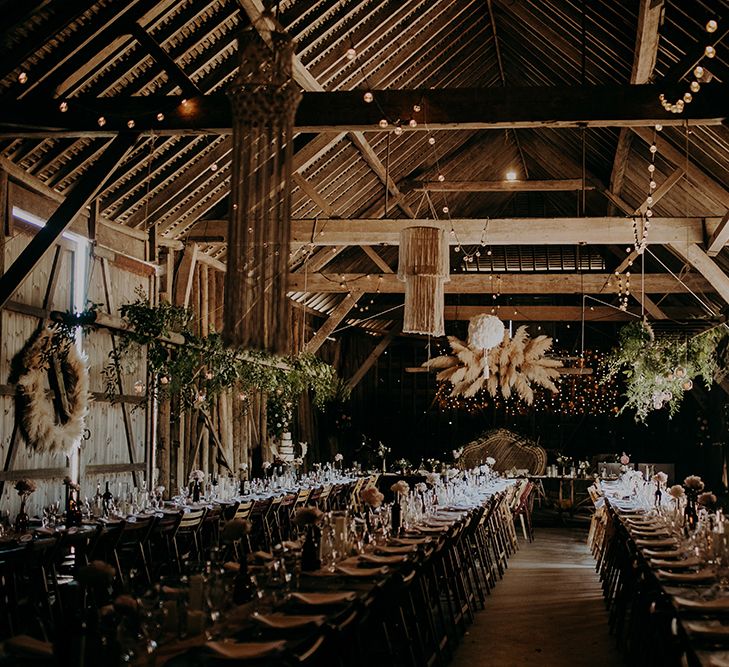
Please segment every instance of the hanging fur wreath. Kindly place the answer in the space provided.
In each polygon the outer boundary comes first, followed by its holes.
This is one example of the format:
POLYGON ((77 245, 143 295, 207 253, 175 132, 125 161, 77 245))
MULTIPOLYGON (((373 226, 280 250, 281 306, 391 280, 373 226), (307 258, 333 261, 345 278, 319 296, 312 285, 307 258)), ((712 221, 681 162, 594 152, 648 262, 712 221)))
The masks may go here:
POLYGON ((83 436, 90 397, 89 392, 89 376, 86 357, 79 352, 75 344, 66 340, 62 342, 60 351, 52 349, 57 345, 52 329, 44 329, 26 350, 22 359, 23 366, 18 379, 18 406, 20 410, 20 425, 28 447, 39 453, 62 452, 68 455, 83 436), (59 420, 52 400, 48 395, 44 378, 53 362, 53 354, 57 355, 67 403, 67 414, 59 420))

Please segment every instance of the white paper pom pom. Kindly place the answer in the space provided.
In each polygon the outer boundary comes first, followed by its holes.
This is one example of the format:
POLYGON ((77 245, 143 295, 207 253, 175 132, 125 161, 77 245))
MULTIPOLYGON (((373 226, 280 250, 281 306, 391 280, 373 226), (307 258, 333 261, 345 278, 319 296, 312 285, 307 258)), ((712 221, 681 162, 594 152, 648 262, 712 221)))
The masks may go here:
POLYGON ((505 328, 503 323, 497 316, 482 314, 471 318, 469 323, 468 334, 469 344, 477 348, 488 350, 502 343, 504 336, 505 328))

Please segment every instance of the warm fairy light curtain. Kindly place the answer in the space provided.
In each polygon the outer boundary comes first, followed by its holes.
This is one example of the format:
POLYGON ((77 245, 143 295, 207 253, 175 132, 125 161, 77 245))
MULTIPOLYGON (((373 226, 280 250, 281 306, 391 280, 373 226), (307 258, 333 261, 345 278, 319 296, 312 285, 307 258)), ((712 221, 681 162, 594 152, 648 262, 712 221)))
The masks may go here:
POLYGON ((398 278, 405 283, 405 300, 403 332, 440 336, 444 335, 444 283, 449 281, 449 249, 443 228, 421 226, 404 228, 400 234, 398 278))
POLYGON ((239 69, 237 77, 228 92, 232 108, 233 152, 223 335, 227 344, 285 354, 290 352, 290 309, 287 296, 287 284, 290 232, 291 193, 289 183, 291 173, 294 114, 301 98, 301 92, 292 77, 293 43, 283 32, 270 32, 270 39, 264 40, 255 28, 251 27, 242 31, 238 38, 239 69))

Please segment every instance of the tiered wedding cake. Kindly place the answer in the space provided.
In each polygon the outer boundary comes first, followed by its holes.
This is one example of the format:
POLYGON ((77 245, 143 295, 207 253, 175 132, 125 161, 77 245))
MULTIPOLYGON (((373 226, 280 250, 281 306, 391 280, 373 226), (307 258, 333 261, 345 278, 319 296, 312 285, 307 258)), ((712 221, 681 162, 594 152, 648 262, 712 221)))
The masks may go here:
POLYGON ((282 436, 279 448, 279 455, 282 460, 289 462, 293 462, 295 458, 294 443, 293 445, 292 437, 290 432, 284 432, 282 436))

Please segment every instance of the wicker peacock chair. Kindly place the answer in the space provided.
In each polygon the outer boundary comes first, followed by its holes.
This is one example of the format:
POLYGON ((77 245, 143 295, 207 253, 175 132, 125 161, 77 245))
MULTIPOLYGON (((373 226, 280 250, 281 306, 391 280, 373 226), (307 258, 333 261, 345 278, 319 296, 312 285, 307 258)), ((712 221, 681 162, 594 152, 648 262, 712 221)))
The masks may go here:
POLYGON ((493 467, 498 473, 514 469, 521 470, 528 470, 531 475, 541 475, 545 473, 547 458, 547 452, 535 442, 525 437, 506 429, 495 429, 486 432, 481 436, 464 447, 464 450, 458 461, 459 467, 466 469, 483 464, 488 457, 492 457, 496 462, 493 467))

